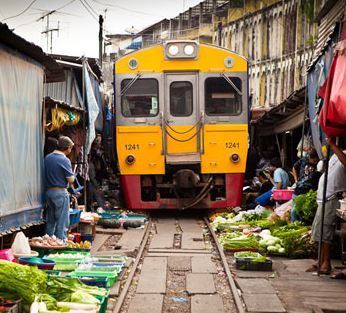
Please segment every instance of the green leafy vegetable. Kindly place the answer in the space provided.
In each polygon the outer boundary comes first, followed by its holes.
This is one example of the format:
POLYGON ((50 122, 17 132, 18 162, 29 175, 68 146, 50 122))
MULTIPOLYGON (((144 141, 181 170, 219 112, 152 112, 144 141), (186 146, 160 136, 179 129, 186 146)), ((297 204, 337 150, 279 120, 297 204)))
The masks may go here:
POLYGON ((45 293, 46 290, 47 274, 33 266, 28 266, 6 261, 0 259, 0 289, 3 291, 7 291, 19 296, 23 299, 24 309, 26 311, 28 311, 30 305, 35 299, 38 294, 45 293))
POLYGON ((221 235, 220 238, 220 242, 224 249, 227 250, 251 249, 257 249, 259 248, 259 244, 256 236, 252 235, 246 236, 248 235, 234 236, 228 236, 231 234, 227 234, 225 235, 221 235))
POLYGON ((102 288, 88 286, 80 282, 78 279, 74 278, 59 277, 53 276, 49 276, 47 283, 47 292, 52 296, 59 301, 67 302, 71 302, 71 297, 74 292, 79 291, 85 292, 93 296, 106 296, 106 290, 102 288))
POLYGON ((316 200, 317 196, 317 192, 312 190, 311 189, 308 193, 297 196, 294 200, 294 202, 295 208, 299 215, 303 220, 306 224, 311 224, 315 215, 317 208, 317 202, 316 200))

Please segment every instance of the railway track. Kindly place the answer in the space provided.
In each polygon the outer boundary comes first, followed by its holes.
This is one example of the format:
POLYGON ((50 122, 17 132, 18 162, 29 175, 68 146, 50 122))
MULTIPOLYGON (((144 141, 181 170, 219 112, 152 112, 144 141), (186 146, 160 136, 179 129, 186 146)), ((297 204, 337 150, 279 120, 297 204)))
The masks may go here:
POLYGON ((244 307, 239 295, 222 249, 206 217, 201 215, 195 216, 179 214, 179 216, 172 212, 171 216, 163 215, 151 215, 135 260, 113 310, 113 313, 130 313, 190 312, 194 313, 213 312, 233 312, 244 313, 244 307))

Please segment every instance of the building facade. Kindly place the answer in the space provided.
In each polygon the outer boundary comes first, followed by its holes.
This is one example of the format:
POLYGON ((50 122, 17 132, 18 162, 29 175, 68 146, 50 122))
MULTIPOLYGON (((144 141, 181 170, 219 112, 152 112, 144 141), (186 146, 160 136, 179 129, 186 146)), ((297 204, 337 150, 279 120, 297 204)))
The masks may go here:
POLYGON ((314 22, 314 17, 320 5, 319 1, 313 0, 291 0, 281 1, 265 0, 261 1, 251 0, 238 1, 238 7, 229 7, 214 16, 214 30, 213 43, 230 49, 246 57, 249 61, 250 96, 252 109, 263 108, 267 110, 279 104, 295 91, 300 89, 306 85, 306 69, 312 59, 315 39, 317 35, 317 26, 314 22))

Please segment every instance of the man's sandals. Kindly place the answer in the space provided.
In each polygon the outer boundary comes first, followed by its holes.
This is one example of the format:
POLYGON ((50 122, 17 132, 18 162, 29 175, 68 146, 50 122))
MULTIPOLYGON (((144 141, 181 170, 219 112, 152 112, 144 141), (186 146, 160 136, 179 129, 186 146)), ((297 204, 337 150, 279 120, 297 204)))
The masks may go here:
MULTIPOLYGON (((307 272, 318 272, 318 265, 316 264, 314 264, 310 266, 306 271, 307 272)), ((331 268, 327 270, 323 270, 325 269, 319 271, 319 274, 324 275, 330 275, 331 273, 331 268)))

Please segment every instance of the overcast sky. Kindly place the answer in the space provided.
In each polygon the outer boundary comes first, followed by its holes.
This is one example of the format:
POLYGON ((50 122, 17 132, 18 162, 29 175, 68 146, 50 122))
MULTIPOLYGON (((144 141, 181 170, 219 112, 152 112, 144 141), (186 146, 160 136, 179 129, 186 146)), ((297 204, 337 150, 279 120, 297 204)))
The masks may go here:
POLYGON ((14 32, 28 40, 42 47, 44 51, 47 51, 47 37, 40 32, 45 31, 47 24, 47 18, 39 19, 47 12, 58 9, 58 12, 49 16, 49 26, 54 29, 58 28, 59 21, 59 33, 53 31, 53 46, 52 52, 56 54, 63 54, 79 56, 84 55, 91 57, 98 57, 98 15, 102 14, 106 16, 104 27, 107 33, 111 34, 118 33, 124 33, 132 27, 138 30, 140 30, 164 18, 171 18, 186 10, 190 7, 197 4, 202 0, 0 0, 0 22, 8 24, 10 29, 15 29, 14 32))

